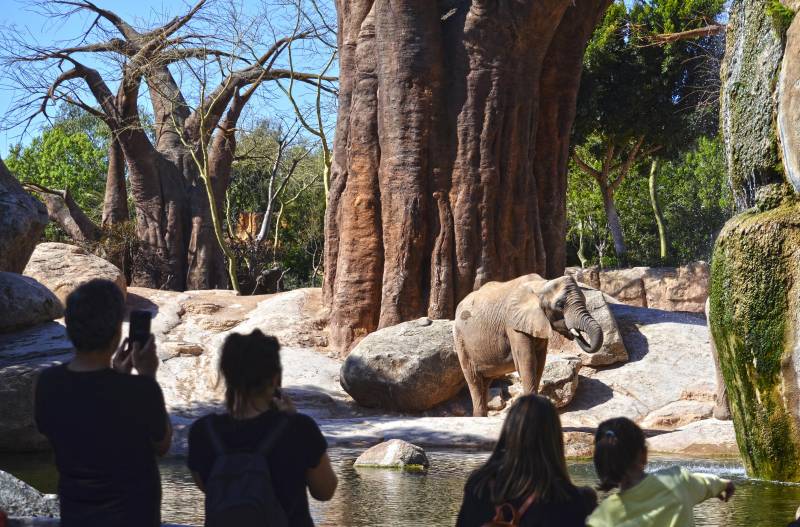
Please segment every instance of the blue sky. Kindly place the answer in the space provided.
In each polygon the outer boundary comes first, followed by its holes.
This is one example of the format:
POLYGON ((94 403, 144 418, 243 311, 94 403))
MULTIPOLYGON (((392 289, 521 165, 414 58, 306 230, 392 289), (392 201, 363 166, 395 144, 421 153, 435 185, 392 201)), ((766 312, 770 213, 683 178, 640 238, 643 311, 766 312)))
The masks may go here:
MULTIPOLYGON (((66 20, 53 21, 33 12, 30 0, 0 0, 0 5, 8 8, 0 11, 0 25, 4 28, 13 26, 44 42, 54 42, 58 40, 70 39, 79 36, 91 21, 84 16, 73 16, 66 20)), ((99 0, 97 4, 115 11, 124 18, 143 22, 164 12, 177 13, 185 9, 186 3, 180 0, 99 0)), ((18 142, 27 142, 30 138, 20 137, 23 127, 17 127, 10 130, 0 130, 0 155, 5 157, 10 146, 18 142)), ((15 93, 11 87, 4 84, 0 87, 0 115, 5 115, 13 101, 15 93)), ((28 137, 36 128, 37 123, 39 127, 45 122, 39 119, 28 132, 28 137)))
MULTIPOLYGON (((64 41, 74 42, 89 26, 95 18, 87 13, 83 13, 60 19, 47 18, 32 7, 35 0, 0 0, 0 5, 9 8, 0 12, 0 30, 6 33, 12 28, 25 34, 25 40, 50 45, 64 41)), ((197 0, 93 0, 98 6, 111 10, 136 27, 148 27, 154 22, 168 19, 185 12, 197 0)), ((270 117, 279 114, 278 118, 293 120, 293 115, 287 102, 274 85, 259 90, 259 94, 263 93, 260 100, 255 99, 248 105, 261 112, 253 118, 270 117)), ((24 126, 20 125, 7 130, 0 128, 0 156, 6 156, 10 147, 18 142, 27 143, 47 123, 43 118, 37 118, 23 135, 24 126)), ((0 77, 0 114, 5 116, 20 92, 7 77, 0 77)), ((321 66, 304 61, 302 51, 298 49, 295 56, 295 68, 314 71, 321 66)), ((256 11, 263 0, 236 0, 241 6, 245 14, 256 11)), ((270 13, 276 13, 267 22, 281 28, 289 16, 274 8, 270 13)), ((299 87, 298 94, 307 103, 309 91, 299 87)), ((93 60, 85 55, 80 59, 93 67, 93 60)), ((320 60, 327 61, 328 55, 319 54, 320 60)), ((6 126, 14 121, 3 119, 6 126)), ((114 83, 109 78, 109 83, 114 90, 114 83)), ((332 69, 329 74, 336 75, 336 70, 332 69)), ((263 46, 269 42, 259 42, 263 46)), ((144 103, 147 108, 150 103, 144 103)))

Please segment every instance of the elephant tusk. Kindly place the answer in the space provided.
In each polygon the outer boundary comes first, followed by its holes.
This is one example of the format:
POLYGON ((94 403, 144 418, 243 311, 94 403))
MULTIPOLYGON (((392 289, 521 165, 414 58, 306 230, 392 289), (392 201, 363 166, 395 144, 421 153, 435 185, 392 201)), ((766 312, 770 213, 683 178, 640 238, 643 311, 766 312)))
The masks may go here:
POLYGON ((575 336, 577 337, 581 337, 580 333, 577 329, 573 328, 570 328, 570 332, 575 336))

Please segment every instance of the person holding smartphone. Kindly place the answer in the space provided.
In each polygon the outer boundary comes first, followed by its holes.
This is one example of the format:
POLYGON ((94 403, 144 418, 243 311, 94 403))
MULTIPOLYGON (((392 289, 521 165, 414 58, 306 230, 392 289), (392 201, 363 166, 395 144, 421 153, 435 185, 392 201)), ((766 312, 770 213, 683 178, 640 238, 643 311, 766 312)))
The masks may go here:
POLYGON ((225 384, 226 413, 206 415, 190 427, 188 465, 199 488, 206 493, 206 526, 231 525, 244 526, 287 525, 291 527, 313 527, 307 495, 324 502, 333 497, 338 482, 327 453, 327 444, 319 428, 312 418, 297 412, 287 394, 281 390, 280 346, 276 338, 255 330, 247 335, 233 333, 227 337, 221 349, 219 369, 225 384))
POLYGON ((66 300, 65 319, 67 333, 75 348, 75 355, 70 362, 48 368, 38 378, 35 394, 35 420, 38 428, 53 444, 59 476, 59 495, 62 527, 82 526, 154 527, 160 525, 161 490, 157 456, 163 456, 170 447, 172 432, 162 392, 155 378, 159 362, 153 337, 149 332, 149 315, 132 316, 131 339, 126 339, 119 348, 125 311, 124 298, 118 286, 110 281, 97 279, 81 285, 66 300))

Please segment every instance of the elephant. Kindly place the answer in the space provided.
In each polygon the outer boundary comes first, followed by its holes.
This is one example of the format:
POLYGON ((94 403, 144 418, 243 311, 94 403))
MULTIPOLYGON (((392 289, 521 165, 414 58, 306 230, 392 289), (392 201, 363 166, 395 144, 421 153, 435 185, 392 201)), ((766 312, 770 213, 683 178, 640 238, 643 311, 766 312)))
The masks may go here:
POLYGON ((453 328, 454 344, 472 399, 474 416, 486 416, 488 411, 488 392, 491 381, 515 370, 519 373, 525 393, 537 393, 545 364, 550 332, 554 330, 577 343, 586 352, 593 353, 599 350, 603 342, 603 332, 601 326, 589 313, 583 293, 573 278, 568 276, 547 280, 536 274, 528 274, 506 282, 489 282, 465 297, 457 306, 453 328))

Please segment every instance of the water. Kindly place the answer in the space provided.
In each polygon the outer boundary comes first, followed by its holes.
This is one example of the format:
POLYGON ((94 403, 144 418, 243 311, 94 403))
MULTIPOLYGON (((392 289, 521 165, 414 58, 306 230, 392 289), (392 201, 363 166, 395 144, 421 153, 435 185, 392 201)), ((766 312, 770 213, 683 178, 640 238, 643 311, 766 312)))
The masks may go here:
MULTIPOLYGON (((311 502, 312 514, 318 526, 454 526, 461 499, 464 482, 468 474, 484 460, 488 454, 438 451, 428 452, 432 468, 425 474, 375 469, 353 469, 352 464, 360 451, 335 449, 330 452, 340 483, 335 498, 327 503, 311 502)), ((773 527, 786 525, 792 518, 800 502, 800 486, 749 479, 737 460, 682 460, 656 459, 649 464, 651 471, 678 463, 693 471, 711 473, 736 481, 738 491, 730 503, 723 503, 714 498, 694 508, 697 526, 773 527)), ((203 495, 195 488, 182 459, 170 459, 162 463, 163 499, 163 521, 202 526, 203 495)), ((14 474, 45 492, 54 492, 56 483, 55 473, 50 455, 36 455, 0 456, 0 468, 14 474)), ((592 485, 596 483, 594 469, 589 461, 575 461, 568 464, 576 485, 592 485)))

